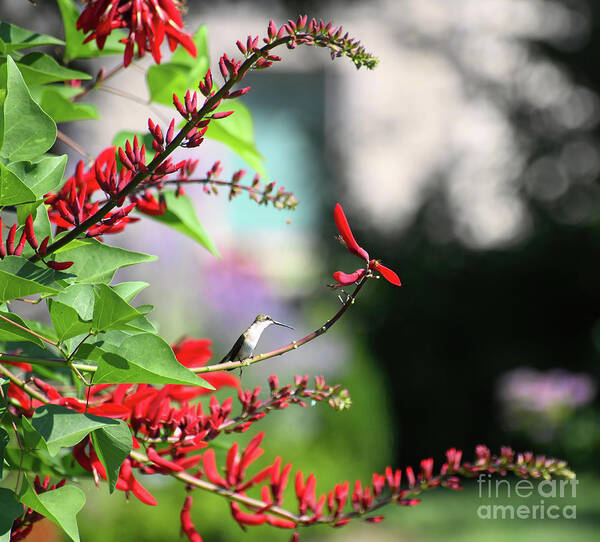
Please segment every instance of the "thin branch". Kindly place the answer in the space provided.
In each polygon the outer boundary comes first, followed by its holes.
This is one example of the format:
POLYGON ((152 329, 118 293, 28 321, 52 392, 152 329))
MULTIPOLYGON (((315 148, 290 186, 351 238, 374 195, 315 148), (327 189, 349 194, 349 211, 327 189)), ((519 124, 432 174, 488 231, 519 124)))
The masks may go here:
MULTIPOLYGON (((359 292, 367 280, 373 276, 367 273, 359 280, 353 293, 349 295, 338 312, 321 327, 297 341, 293 341, 278 349, 239 361, 233 361, 200 367, 190 368, 190 370, 197 374, 201 374, 246 367, 273 357, 279 356, 300 347, 322 335, 334 325, 354 302, 359 292)), ((55 367, 59 365, 64 367, 64 360, 58 359, 37 358, 20 355, 10 354, 1 354, 0 359, 5 359, 9 361, 26 361, 32 364, 51 366, 55 367)), ((70 366, 75 370, 93 373, 97 370, 97 366, 76 362, 70 362, 70 366)))
MULTIPOLYGON (((186 472, 174 472, 170 473, 173 477, 191 485, 222 496, 232 501, 238 502, 247 506, 259 509, 267 506, 264 502, 247 496, 221 487, 208 481, 197 478, 186 472)), ((298 517, 285 509, 274 506, 267 511, 293 521, 298 521, 298 517)), ((143 454, 137 451, 133 451, 129 453, 131 458, 141 463, 151 464, 151 461, 143 454)))
POLYGON ((21 298, 17 298, 13 300, 15 301, 19 301, 32 304, 37 304, 40 302, 41 298, 36 300, 30 299, 21 298))
POLYGON ((7 369, 4 365, 0 364, 0 373, 7 377, 11 382, 24 391, 33 398, 34 398, 44 403, 48 403, 49 402, 46 397, 45 397, 35 390, 28 385, 7 369))
POLYGON ((104 86, 99 86, 98 90, 116 95, 132 101, 141 105, 148 106, 150 102, 134 94, 112 87, 104 86))
POLYGON ((19 324, 0 314, 0 318, 11 324, 32 335, 35 336, 45 342, 54 346, 58 346, 58 343, 51 340, 41 335, 26 327, 19 324))
POLYGON ((81 155, 88 160, 92 160, 93 156, 85 151, 85 149, 78 144, 72 139, 61 131, 57 129, 57 138, 77 152, 81 155))
MULTIPOLYGON (((0 361, 26 362, 31 364, 58 368, 64 368, 68 367, 64 359, 56 358, 40 358, 18 354, 0 353, 0 361)), ((73 363, 79 371, 90 372, 94 372, 98 369, 96 366, 83 363, 73 363)))
POLYGON ((105 81, 111 78, 124 68, 123 64, 118 65, 110 71, 99 80, 97 80, 90 86, 84 89, 79 93, 72 97, 72 101, 77 102, 86 95, 93 90, 97 88, 105 81))
POLYGON ((225 370, 232 370, 238 368, 243 368, 267 359, 278 356, 298 348, 311 341, 328 331, 341 317, 354 302, 357 295, 367 280, 373 276, 367 273, 359 280, 353 293, 349 295, 338 312, 321 327, 301 339, 297 341, 293 341, 286 345, 278 349, 239 361, 230 361, 222 363, 200 367, 191 368, 192 371, 199 374, 225 370))
MULTIPOLYGON (((137 192, 141 192, 155 185, 173 185, 184 186, 190 184, 216 185, 229 188, 235 191, 247 191, 249 194, 259 196, 261 200, 255 200, 260 203, 265 200, 274 203, 280 200, 285 208, 285 200, 295 195, 290 191, 267 193, 265 188, 260 188, 250 185, 246 185, 226 180, 206 178, 197 178, 195 179, 187 179, 183 180, 177 179, 173 179, 165 181, 160 180, 155 183, 138 187, 137 192)), ((290 206, 289 208, 294 208, 290 206)))

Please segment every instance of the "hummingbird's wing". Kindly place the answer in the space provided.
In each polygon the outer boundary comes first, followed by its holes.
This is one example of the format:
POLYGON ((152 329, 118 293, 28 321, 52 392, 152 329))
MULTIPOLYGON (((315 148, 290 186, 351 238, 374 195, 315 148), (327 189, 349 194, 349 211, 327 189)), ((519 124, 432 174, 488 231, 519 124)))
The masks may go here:
POLYGON ((230 350, 224 357, 221 361, 221 363, 229 361, 237 361, 237 356, 241 349, 244 342, 244 335, 240 335, 240 336, 236 342, 230 350))

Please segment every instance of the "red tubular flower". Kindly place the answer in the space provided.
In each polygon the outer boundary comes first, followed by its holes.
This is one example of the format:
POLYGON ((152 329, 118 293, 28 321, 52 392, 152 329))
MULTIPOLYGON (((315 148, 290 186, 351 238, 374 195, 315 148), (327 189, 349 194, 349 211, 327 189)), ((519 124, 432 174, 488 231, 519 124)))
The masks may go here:
POLYGON ((204 471, 209 481, 215 484, 223 487, 227 487, 227 482, 219 474, 216 465, 215 453, 213 449, 209 449, 204 453, 203 458, 203 463, 204 471))
POLYGON ((142 502, 149 505, 156 505, 158 504, 156 500, 135 478, 132 473, 131 460, 126 458, 120 469, 119 477, 117 481, 116 488, 125 491, 130 491, 142 502))
POLYGON ((147 450, 148 458, 154 463, 159 466, 164 467, 170 471, 174 471, 177 472, 185 470, 180 464, 167 460, 158 454, 154 448, 150 447, 147 450))
POLYGON ((129 31, 129 36, 120 41, 126 44, 124 59, 124 65, 128 66, 133 58, 134 48, 137 44, 138 57, 142 57, 146 52, 151 52, 156 63, 160 63, 161 57, 160 47, 166 35, 171 52, 180 44, 194 57, 196 57, 196 47, 190 36, 182 30, 183 22, 174 0, 136 0, 125 2, 118 0, 90 0, 77 21, 77 28, 89 33, 84 42, 85 43, 95 39, 99 49, 103 49, 108 36, 115 28, 122 28, 129 31))
POLYGON ((401 282, 398 276, 395 272, 379 263, 379 261, 375 260, 371 260, 369 263, 369 268, 374 269, 381 273, 382 276, 389 282, 397 286, 401 286, 401 282))
POLYGON ((360 268, 353 273, 349 274, 339 271, 333 273, 333 277, 338 283, 339 287, 344 286, 350 285, 356 282, 365 275, 365 268, 360 268))
POLYGON ((62 262, 52 261, 48 261, 46 262, 45 262, 47 266, 55 270, 62 271, 60 270, 65 270, 72 266, 74 262, 62 262))
POLYGON ((274 527, 286 529, 293 529, 297 527, 296 523, 290 520, 267 515, 266 520, 268 524, 274 527))
POLYGON ((189 494, 185 500, 181 512, 180 517, 182 529, 183 533, 187 536, 190 542, 202 542, 202 538, 197 532, 191 519, 190 513, 192 502, 192 498, 189 494))
MULTIPOLYGON (((351 253, 368 262, 367 269, 378 271, 387 281, 396 286, 401 286, 400 280, 397 274, 390 269, 384 266, 377 260, 373 259, 369 260, 369 255, 366 250, 359 246, 354 237, 341 205, 337 203, 334 210, 334 219, 342 242, 351 253)), ((333 276, 337 284, 331 286, 336 288, 353 284, 362 278, 366 272, 365 268, 361 268, 350 274, 339 271, 335 272, 333 276)))
POLYGON ((341 205, 337 203, 334 210, 334 219, 338 230, 345 245, 351 253, 369 262, 369 255, 363 248, 359 246, 354 237, 341 205))
POLYGON ((242 527, 246 525, 252 526, 264 524, 267 520, 267 516, 260 514, 246 513, 241 511, 239 504, 231 501, 230 506, 231 512, 234 519, 242 527))

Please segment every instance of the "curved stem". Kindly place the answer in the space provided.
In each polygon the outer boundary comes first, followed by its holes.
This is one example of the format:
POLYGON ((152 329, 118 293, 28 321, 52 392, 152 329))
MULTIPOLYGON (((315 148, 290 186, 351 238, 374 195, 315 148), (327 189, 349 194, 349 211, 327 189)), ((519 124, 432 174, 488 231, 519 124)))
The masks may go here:
POLYGON ((72 101, 77 102, 86 95, 93 90, 98 88, 103 82, 111 78, 124 68, 123 64, 118 65, 105 75, 101 80, 97 80, 94 84, 84 89, 79 93, 72 97, 72 101))
POLYGON ((0 364, 0 373, 7 377, 11 382, 24 391, 33 398, 34 398, 44 403, 48 403, 48 399, 35 390, 29 386, 6 368, 6 367, 0 364))
POLYGON ((81 155, 88 160, 92 160, 93 156, 88 153, 78 144, 72 139, 68 136, 59 130, 57 130, 57 138, 77 152, 81 155))
MULTIPOLYGON (((264 189, 256 188, 250 185, 245 185, 237 183, 233 181, 228 181, 219 179, 203 178, 198 178, 196 179, 189 179, 181 180, 175 179, 164 181, 159 181, 155 184, 168 185, 182 185, 184 186, 190 184, 210 184, 242 190, 246 191, 252 194, 256 194, 268 198, 270 202, 275 198, 277 194, 273 196, 265 193, 264 189)), ((278 197, 285 198, 293 195, 293 193, 289 191, 285 191, 278 197)), ((137 191, 142 191, 139 187, 137 191)))
POLYGON ((0 319, 4 320, 9 323, 22 330, 36 337, 45 342, 54 346, 58 346, 58 343, 51 340, 41 335, 26 327, 19 324, 0 314, 0 319))
POLYGON ((328 331, 342 316, 346 311, 354 302, 357 295, 365 283, 372 276, 367 273, 359 281, 353 293, 349 295, 338 312, 321 327, 297 341, 293 341, 286 345, 273 351, 250 357, 244 360, 238 361, 231 361, 190 369, 195 373, 200 374, 246 367, 264 360, 281 355, 292 350, 296 349, 313 340, 328 331))

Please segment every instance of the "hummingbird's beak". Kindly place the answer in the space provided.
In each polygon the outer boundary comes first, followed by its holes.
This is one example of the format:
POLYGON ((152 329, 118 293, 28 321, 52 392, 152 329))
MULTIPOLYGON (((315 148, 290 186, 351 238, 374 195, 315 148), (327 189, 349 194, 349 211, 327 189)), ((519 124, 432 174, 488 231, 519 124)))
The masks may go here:
POLYGON ((278 322, 274 320, 272 320, 273 324, 275 324, 281 326, 286 327, 293 330, 294 328, 288 325, 278 322))

